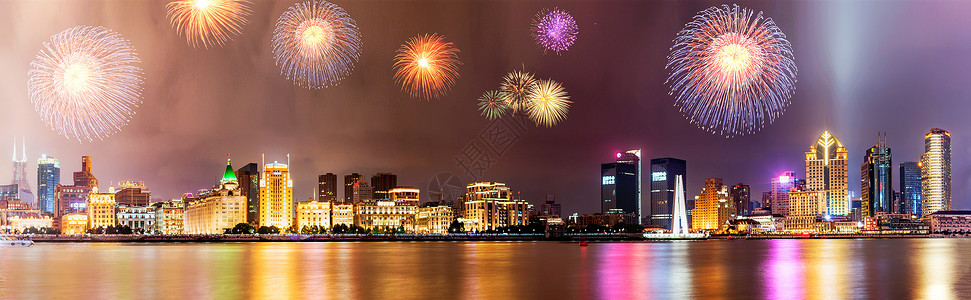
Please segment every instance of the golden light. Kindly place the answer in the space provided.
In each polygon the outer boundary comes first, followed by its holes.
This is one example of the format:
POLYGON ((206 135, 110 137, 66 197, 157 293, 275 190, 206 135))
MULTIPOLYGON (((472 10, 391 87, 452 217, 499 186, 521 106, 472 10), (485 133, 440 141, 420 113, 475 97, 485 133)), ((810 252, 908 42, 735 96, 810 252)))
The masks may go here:
POLYGON ((429 63, 427 59, 428 58, 422 58, 418 60, 418 65, 421 67, 425 68, 429 67, 429 63))
POLYGON ((210 5, 212 1, 210 0, 199 0, 197 1, 196 1, 195 5, 197 9, 202 10, 206 9, 210 5))
POLYGON ((247 23, 246 17, 250 15, 250 0, 177 0, 167 3, 167 15, 172 25, 180 35, 184 36, 191 46, 202 46, 207 48, 211 46, 222 46, 234 36, 241 33, 241 27, 247 23))

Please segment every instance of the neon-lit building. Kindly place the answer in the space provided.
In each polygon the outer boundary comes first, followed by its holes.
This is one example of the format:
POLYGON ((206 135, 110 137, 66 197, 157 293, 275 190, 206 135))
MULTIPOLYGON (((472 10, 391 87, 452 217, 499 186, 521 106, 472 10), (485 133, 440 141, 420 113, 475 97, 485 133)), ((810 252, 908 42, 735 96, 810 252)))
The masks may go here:
POLYGON ((812 232, 816 230, 816 222, 819 217, 826 215, 826 197, 827 193, 824 191, 813 191, 796 188, 789 192, 788 196, 789 202, 789 213, 785 223, 785 230, 792 232, 812 232))
POLYGON ((795 178, 795 171, 786 171, 776 177, 771 179, 771 199, 769 204, 771 213, 772 214, 787 216, 789 213, 789 191, 795 188, 801 188, 805 187, 806 180, 799 178, 795 178))
POLYGON ((951 136, 949 132, 943 129, 937 128, 933 128, 925 135, 924 152, 920 157, 921 179, 921 195, 922 207, 921 211, 922 215, 928 215, 938 211, 947 211, 951 209, 951 136))
POLYGON ((492 230, 502 227, 528 224, 528 216, 529 205, 526 201, 514 199, 513 193, 504 183, 488 182, 475 182, 467 185, 464 206, 464 219, 474 220, 464 224, 465 231, 481 231, 492 230))
POLYGON ((264 170, 260 179, 260 219, 259 226, 275 226, 283 230, 289 228, 293 225, 294 217, 294 203, 292 191, 293 187, 293 182, 290 177, 289 166, 278 162, 268 164, 264 164, 264 170))
POLYGON ((37 194, 38 204, 37 208, 42 211, 48 213, 56 213, 56 188, 60 183, 60 163, 56 158, 48 156, 44 154, 37 160, 37 181, 38 185, 37 194))
POLYGON ((89 195, 87 199, 87 216, 89 229, 112 226, 116 225, 116 206, 114 189, 110 187, 108 193, 99 193, 97 187, 94 187, 89 195))
POLYGON ((723 180, 719 178, 707 178, 701 192, 695 199, 695 205, 691 228, 699 230, 720 230, 730 219, 734 219, 735 215, 735 209, 734 204, 730 199, 728 187, 723 184, 723 180))
MULTIPOLYGON (((650 176, 650 200, 649 211, 651 227, 659 228, 672 229, 672 217, 674 210, 676 186, 676 177, 681 176, 682 180, 686 180, 686 161, 675 158, 658 158, 651 159, 650 176)), ((686 199, 687 224, 691 224, 692 212, 694 205, 693 200, 686 199)), ((682 185, 682 194, 687 195, 686 191, 682 185)))
POLYGON ((312 198, 307 201, 297 203, 296 212, 296 224, 298 231, 309 226, 319 226, 329 231, 332 227, 331 214, 332 210, 331 206, 332 202, 325 202, 317 201, 312 198))
POLYGON ((881 139, 878 135, 878 143, 867 150, 864 157, 864 161, 861 165, 861 208, 863 217, 873 217, 880 213, 887 214, 892 214, 897 210, 894 206, 894 192, 892 186, 892 160, 891 149, 886 146, 885 136, 881 139))
POLYGON ((64 214, 77 213, 83 213, 87 211, 88 197, 94 189, 98 187, 98 179, 91 173, 92 165, 91 156, 82 156, 82 161, 81 170, 73 173, 73 185, 58 185, 55 187, 56 215, 58 218, 64 214))
MULTIPOLYGON (((806 162, 806 176, 805 189, 811 191, 825 191, 827 200, 826 207, 826 213, 830 215, 848 215, 850 211, 847 194, 848 185, 847 150, 838 139, 827 131, 825 131, 815 142, 805 154, 806 162)), ((774 209, 772 213, 777 213, 774 209)))
POLYGON ((121 204, 119 204, 117 210, 117 222, 118 226, 127 226, 136 232, 147 233, 151 233, 155 231, 156 227, 155 223, 156 219, 155 207, 151 206, 132 206, 121 204))
POLYGON ((451 207, 446 205, 440 205, 436 202, 431 202, 418 208, 415 218, 415 233, 430 234, 447 234, 449 227, 454 219, 454 215, 451 207))
POLYGON ((898 200, 898 213, 911 214, 921 217, 921 170, 918 162, 905 162, 899 164, 900 192, 900 197, 898 200))
POLYGON ((602 189, 601 204, 601 213, 617 213, 621 212, 634 213, 639 219, 641 214, 640 189, 640 150, 632 150, 622 153, 617 153, 617 162, 601 164, 601 185, 602 189))
POLYGON ((66 214, 61 217, 61 234, 70 235, 78 235, 85 234, 88 227, 88 215, 84 213, 73 213, 69 214, 66 214))

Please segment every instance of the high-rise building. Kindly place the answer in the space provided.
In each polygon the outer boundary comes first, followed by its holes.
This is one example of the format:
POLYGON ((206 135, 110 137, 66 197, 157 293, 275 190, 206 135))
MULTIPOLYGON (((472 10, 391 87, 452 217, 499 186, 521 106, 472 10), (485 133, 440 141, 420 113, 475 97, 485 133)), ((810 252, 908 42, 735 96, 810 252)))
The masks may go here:
POLYGON ((20 159, 17 158, 16 151, 16 140, 15 138, 14 147, 14 152, 12 160, 13 164, 13 179, 12 183, 18 185, 18 196, 20 200, 24 202, 30 207, 37 207, 38 204, 28 182, 27 175, 28 162, 26 158, 26 152, 25 139, 24 142, 20 159))
POLYGON ((337 178, 336 174, 332 173, 326 173, 318 176, 318 194, 317 201, 322 202, 337 202, 337 178))
POLYGON ((915 162, 905 162, 899 164, 899 173, 900 183, 899 187, 901 196, 899 202, 900 206, 897 212, 905 214, 913 214, 921 218, 921 172, 919 163, 915 162))
POLYGON ((864 161, 861 165, 861 185, 862 217, 874 217, 879 213, 890 214, 896 211, 893 207, 892 170, 892 162, 891 149, 886 146, 886 136, 881 137, 878 135, 878 143, 865 151, 864 161))
POLYGON ((811 191, 800 188, 794 188, 788 193, 789 203, 789 214, 786 218, 785 225, 786 230, 794 232, 810 232, 815 230, 816 219, 826 213, 826 191, 811 191))
POLYGON ((752 207, 751 203, 750 192, 750 186, 740 183, 731 187, 729 192, 731 200, 736 210, 734 213, 737 216, 747 216, 751 214, 752 207))
MULTIPOLYGON (((676 177, 681 176, 682 180, 686 180, 686 161, 675 158, 657 158, 651 159, 650 176, 651 180, 650 219, 652 227, 671 229, 676 187, 676 177)), ((691 211, 693 208, 693 203, 689 200, 686 204, 687 224, 691 224, 691 211)), ((682 185, 681 193, 686 195, 686 191, 682 185)))
POLYGON ((373 188, 366 181, 360 180, 362 181, 355 182, 352 186, 351 201, 348 203, 359 204, 365 202, 371 202, 376 199, 374 197, 373 188))
POLYGON ((935 212, 943 210, 946 211, 951 209, 951 136, 949 132, 943 129, 937 128, 933 128, 925 135, 924 152, 920 158, 921 180, 921 198, 922 204, 921 215, 927 216, 935 212))
POLYGON ((99 193, 97 188, 93 187, 87 199, 88 201, 87 205, 88 223, 89 229, 112 226, 116 225, 116 204, 113 197, 115 196, 113 188, 109 188, 108 193, 99 193))
POLYGON ((846 149, 837 138, 825 130, 805 154, 806 160, 806 190, 813 191, 825 191, 827 200, 826 210, 828 215, 847 215, 849 211, 847 195, 848 179, 847 161, 848 157, 846 149))
POLYGON ((772 194, 774 194, 770 191, 766 191, 762 193, 762 198, 760 204, 760 208, 765 209, 769 209, 771 205, 772 194))
POLYGON ((789 213, 789 191, 795 188, 805 187, 806 183, 806 179, 796 178, 794 171, 786 171, 776 177, 771 179, 771 190, 770 210, 772 214, 787 216, 789 213))
POLYGON ((123 181, 119 183, 119 188, 116 189, 115 200, 117 204, 122 205, 143 207, 149 205, 151 201, 150 193, 147 189, 142 181, 123 181))
POLYGON ((250 163, 236 170, 236 175, 239 185, 239 189, 246 198, 247 200, 247 207, 246 222, 250 224, 258 224, 260 216, 259 212, 260 204, 260 193, 260 171, 257 163, 250 163))
POLYGON ((353 190, 354 184, 362 180, 362 175, 357 173, 353 173, 349 175, 345 175, 344 180, 344 197, 343 199, 344 203, 353 203, 353 190))
POLYGON ((696 197, 695 206, 693 213, 692 228, 700 230, 718 230, 729 220, 735 216, 735 209, 734 204, 730 199, 728 187, 723 184, 723 180, 719 178, 707 178, 700 194, 696 197))
POLYGON ((542 205, 540 214, 550 217, 561 217, 561 204, 556 203, 554 195, 550 194, 546 196, 546 201, 542 205))
POLYGON ((393 174, 389 173, 377 173, 371 177, 371 186, 373 189, 373 195, 374 199, 390 199, 389 191, 397 187, 397 176, 393 174))
POLYGON ((82 164, 81 171, 73 173, 74 185, 77 186, 84 186, 92 188, 100 186, 98 180, 91 172, 92 168, 92 160, 90 156, 82 156, 82 164))
POLYGON ((601 176, 602 182, 601 213, 620 213, 618 212, 633 213, 639 220, 641 215, 640 190, 640 150, 632 150, 622 153, 617 153, 617 161, 613 163, 602 164, 601 176))
POLYGON ((73 173, 73 185, 59 185, 55 186, 55 199, 56 215, 55 220, 59 220, 63 214, 80 213, 87 211, 88 198, 92 190, 98 187, 98 179, 91 173, 92 167, 90 156, 82 156, 82 161, 81 170, 73 173))
POLYGON ((292 191, 293 186, 293 182, 290 176, 289 165, 276 162, 264 165, 264 170, 260 178, 260 206, 259 210, 260 216, 259 226, 275 226, 283 230, 291 227, 294 220, 294 203, 292 191))
POLYGON ((462 220, 465 230, 478 232, 511 226, 528 225, 528 202, 521 200, 514 199, 513 192, 504 183, 484 182, 469 183, 466 188, 465 213, 462 220))
POLYGON ((38 209, 47 213, 55 213, 56 209, 56 188, 60 183, 60 166, 59 162, 56 158, 48 156, 45 154, 38 159, 37 183, 38 183, 37 197, 38 201, 38 209))

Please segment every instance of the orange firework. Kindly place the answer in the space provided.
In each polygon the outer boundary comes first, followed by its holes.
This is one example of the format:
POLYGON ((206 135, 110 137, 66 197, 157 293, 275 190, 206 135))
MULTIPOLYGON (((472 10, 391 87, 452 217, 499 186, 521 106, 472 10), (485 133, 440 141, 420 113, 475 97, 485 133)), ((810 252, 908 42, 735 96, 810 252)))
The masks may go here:
POLYGON ((395 82, 401 85, 402 90, 407 91, 410 96, 426 99, 437 98, 445 94, 451 87, 459 76, 458 67, 461 63, 458 59, 457 53, 461 50, 454 47, 451 42, 446 42, 443 36, 432 34, 417 37, 410 39, 397 50, 393 67, 395 72, 394 78, 395 82))
POLYGON ((187 41, 195 47, 202 46, 208 48, 212 46, 222 46, 229 40, 231 35, 240 35, 240 27, 247 23, 246 17, 250 14, 249 1, 245 0, 178 0, 167 3, 167 14, 172 24, 180 35, 184 35, 187 41))

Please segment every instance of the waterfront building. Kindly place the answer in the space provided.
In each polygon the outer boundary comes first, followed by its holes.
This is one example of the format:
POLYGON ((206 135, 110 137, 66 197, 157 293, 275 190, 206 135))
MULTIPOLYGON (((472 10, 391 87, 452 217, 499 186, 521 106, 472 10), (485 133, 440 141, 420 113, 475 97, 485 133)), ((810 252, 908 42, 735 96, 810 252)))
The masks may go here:
POLYGON ((404 231, 409 233, 414 231, 414 221, 417 210, 417 206, 408 204, 400 204, 390 200, 375 200, 354 205, 354 213, 355 225, 371 230, 382 232, 404 231))
POLYGON ((38 190, 37 188, 38 209, 44 212, 52 214, 56 212, 56 188, 60 183, 60 164, 58 159, 43 154, 37 161, 37 176, 38 190))
POLYGON ((65 214, 87 212, 87 207, 88 197, 91 193, 93 189, 98 187, 98 179, 91 173, 92 165, 91 156, 82 156, 81 170, 73 173, 73 185, 59 185, 55 186, 56 216, 58 217, 65 214))
POLYGON ((355 184, 361 181, 362 175, 356 173, 352 173, 352 174, 344 176, 344 194, 343 203, 353 203, 353 197, 354 193, 353 188, 355 184))
POLYGON ((415 233, 424 234, 446 234, 451 224, 455 217, 451 206, 446 205, 442 205, 438 202, 428 202, 419 207, 415 216, 415 233))
POLYGON ((14 151, 12 159, 13 171, 13 179, 12 183, 18 185, 18 199, 26 203, 29 207, 33 208, 37 207, 38 204, 28 182, 27 176, 28 162, 26 158, 26 153, 25 138, 24 141, 21 156, 18 160, 17 155, 16 138, 14 144, 14 151))
MULTIPOLYGON (((222 234, 228 229, 232 229, 237 224, 246 222, 247 200, 239 189, 238 182, 229 160, 227 160, 227 166, 219 185, 212 190, 200 195, 196 199, 186 202, 184 221, 184 232, 188 234, 222 234)), ((289 228, 289 225, 285 227, 278 227, 282 229, 289 228)), ((260 211, 267 211, 265 206, 260 211)), ((271 191, 269 195, 275 195, 271 191)), ((284 224, 290 224, 291 220, 284 224)))
POLYGON ((337 189, 338 183, 336 174, 332 173, 326 173, 318 176, 318 192, 317 201, 322 202, 337 202, 337 189))
POLYGON ((246 219, 247 223, 254 225, 258 224, 260 216, 259 210, 260 204, 259 198, 260 175, 259 168, 257 163, 250 163, 236 170, 236 175, 241 193, 247 198, 247 214, 246 219))
POLYGON ((155 223, 156 219, 155 207, 151 206, 132 206, 119 203, 117 211, 117 219, 116 224, 119 226, 129 226, 134 232, 151 233, 156 229, 155 223))
POLYGON ((770 190, 772 194, 770 202, 770 208, 771 214, 776 214, 786 216, 789 214, 789 191, 794 188, 800 188, 805 187, 806 179, 796 178, 794 171, 786 171, 779 175, 778 177, 772 178, 770 190))
POLYGON ((734 214, 737 216, 742 216, 749 215, 754 208, 751 201, 750 194, 751 189, 749 185, 740 183, 730 187, 729 194, 731 201, 735 208, 734 214))
POLYGON ((886 146, 886 138, 884 135, 881 139, 878 134, 878 141, 876 145, 866 150, 864 161, 861 165, 861 187, 862 213, 863 217, 872 217, 880 213, 886 214, 895 212, 893 205, 894 193, 892 187, 892 160, 891 149, 886 146))
POLYGON ((72 213, 68 214, 64 214, 61 218, 61 234, 70 235, 81 235, 86 233, 88 228, 88 215, 84 213, 72 213))
POLYGON ((728 220, 733 219, 735 215, 735 207, 733 202, 730 198, 728 187, 724 185, 722 178, 707 178, 700 194, 695 197, 695 202, 694 217, 692 223, 691 228, 698 230, 710 230, 714 231, 719 230, 726 224, 728 220))
MULTIPOLYGON (((651 159, 650 176, 651 180, 650 187, 650 203, 649 207, 650 223, 650 227, 671 229, 676 187, 676 177, 681 176, 682 180, 686 180, 686 161, 681 159, 673 158, 657 158, 651 159)), ((688 224, 690 224, 691 212, 694 207, 694 203, 690 200, 686 205, 688 224)), ((686 194, 686 191, 682 185, 681 193, 686 194)))
POLYGON ((605 214, 599 213, 593 214, 584 214, 582 215, 576 214, 572 216, 570 222, 580 228, 585 228, 591 225, 596 225, 606 227, 611 227, 618 223, 631 224, 636 224, 636 216, 632 213, 607 213, 605 214))
POLYGON ((351 203, 356 205, 362 203, 371 202, 375 200, 373 191, 375 190, 365 181, 357 181, 352 186, 352 192, 351 203))
POLYGON ((825 130, 805 154, 806 161, 806 190, 813 191, 824 191, 826 195, 826 213, 833 216, 849 214, 848 191, 848 157, 846 149, 837 138, 825 130))
POLYGON ((915 162, 905 162, 899 164, 900 192, 899 205, 897 213, 912 214, 921 217, 921 172, 919 163, 915 162))
POLYGON ((966 210, 962 211, 940 210, 927 215, 930 221, 931 231, 937 233, 971 233, 971 211, 966 210))
POLYGON ((350 203, 331 203, 332 211, 332 226, 340 225, 351 226, 355 224, 355 214, 354 205, 350 203))
POLYGON ((754 228, 755 232, 771 232, 780 231, 785 228, 786 221, 786 217, 781 215, 771 214, 759 214, 755 215, 737 217, 738 220, 753 220, 759 223, 759 227, 754 228))
POLYGON ((613 211, 634 213, 639 219, 641 214, 640 183, 640 150, 631 150, 621 153, 617 153, 617 158, 616 162, 603 164, 601 170, 601 189, 602 193, 601 202, 601 213, 607 213, 613 211))
POLYGON ((332 227, 331 214, 332 209, 331 206, 332 202, 327 202, 317 201, 312 198, 307 201, 297 203, 296 214, 297 216, 295 221, 298 232, 302 232, 303 229, 312 226, 318 226, 326 230, 330 230, 332 227))
POLYGON ((38 229, 45 228, 53 228, 53 220, 49 216, 37 217, 24 218, 17 216, 12 217, 8 217, 6 221, 7 225, 6 226, 10 232, 18 232, 23 233, 25 229, 32 228, 38 229))
POLYGON ((420 193, 419 189, 415 188, 407 187, 397 187, 391 189, 386 192, 390 200, 398 205, 402 205, 419 206, 420 198, 420 193))
POLYGON ((293 182, 290 176, 289 165, 276 162, 268 164, 264 164, 264 170, 260 179, 260 226, 275 226, 283 230, 291 227, 294 219, 294 206, 292 190, 293 186, 293 182))
POLYGON ((826 207, 826 200, 827 194, 825 191, 813 190, 807 190, 800 188, 795 188, 789 192, 789 214, 786 218, 785 223, 785 230, 792 232, 812 232, 816 230, 816 226, 817 220, 827 214, 826 207))
POLYGON ((109 188, 108 193, 99 193, 97 187, 93 187, 87 198, 87 212, 89 229, 93 229, 103 227, 107 227, 116 225, 116 206, 114 188, 109 188))
POLYGON ((185 208, 181 199, 176 199, 169 202, 156 203, 155 218, 156 230, 163 234, 184 234, 184 216, 185 208))
POLYGON ((115 200, 118 205, 138 206, 146 206, 150 204, 150 198, 151 200, 150 192, 146 188, 143 181, 123 181, 119 183, 119 188, 116 189, 115 200))
POLYGON ((397 187, 397 176, 393 174, 389 173, 377 173, 371 177, 371 186, 373 189, 373 199, 381 200, 384 199, 391 199, 391 195, 389 193, 391 190, 397 187))
POLYGON ((949 132, 943 129, 937 128, 933 128, 925 135, 924 152, 920 158, 921 180, 921 195, 922 207, 921 211, 922 215, 927 215, 941 210, 946 211, 951 210, 951 136, 949 132))
POLYGON ((522 225, 527 225, 529 205, 526 201, 514 199, 513 192, 504 183, 490 182, 475 182, 467 185, 465 200, 464 218, 472 220, 465 224, 465 230, 478 232, 497 229, 503 227, 522 225))

